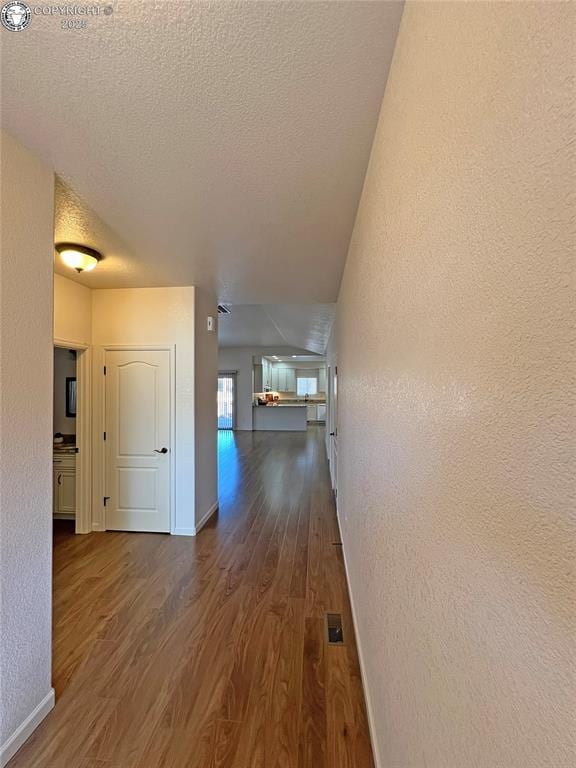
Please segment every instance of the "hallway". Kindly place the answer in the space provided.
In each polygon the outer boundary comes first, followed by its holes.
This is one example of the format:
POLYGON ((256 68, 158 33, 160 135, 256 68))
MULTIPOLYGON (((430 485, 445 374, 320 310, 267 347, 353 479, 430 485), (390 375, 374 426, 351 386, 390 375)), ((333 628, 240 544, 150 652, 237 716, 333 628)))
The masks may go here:
POLYGON ((368 768, 373 765, 337 525, 323 441, 325 431, 317 426, 306 433, 234 433, 226 430, 219 434, 219 479, 220 511, 195 539, 154 534, 102 533, 76 537, 60 527, 54 536, 54 682, 58 705, 10 763, 10 768, 270 768, 368 768), (325 637, 325 612, 342 612, 345 646, 328 646, 325 637))

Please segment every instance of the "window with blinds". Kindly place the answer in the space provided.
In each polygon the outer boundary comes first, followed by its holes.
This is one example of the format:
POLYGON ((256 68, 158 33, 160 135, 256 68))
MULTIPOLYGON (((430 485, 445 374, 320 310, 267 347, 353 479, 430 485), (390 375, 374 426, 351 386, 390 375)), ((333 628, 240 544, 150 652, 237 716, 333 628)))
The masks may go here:
POLYGON ((318 392, 318 370, 314 369, 307 370, 299 369, 296 373, 296 392, 297 396, 316 395, 318 392))

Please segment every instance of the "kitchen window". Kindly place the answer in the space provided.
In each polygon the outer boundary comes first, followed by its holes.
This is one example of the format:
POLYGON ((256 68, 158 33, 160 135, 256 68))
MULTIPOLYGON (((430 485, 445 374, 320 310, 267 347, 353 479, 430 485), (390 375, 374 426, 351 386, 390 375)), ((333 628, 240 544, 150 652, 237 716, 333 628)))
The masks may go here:
POLYGON ((313 395, 317 395, 317 388, 318 384, 317 377, 303 377, 297 376, 297 396, 313 395))

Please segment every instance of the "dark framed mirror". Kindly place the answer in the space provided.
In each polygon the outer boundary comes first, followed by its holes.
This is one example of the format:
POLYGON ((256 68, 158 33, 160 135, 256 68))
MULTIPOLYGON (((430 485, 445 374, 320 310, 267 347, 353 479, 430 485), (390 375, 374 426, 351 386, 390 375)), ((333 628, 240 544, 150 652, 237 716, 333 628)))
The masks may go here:
POLYGON ((77 386, 76 377, 66 377, 66 417, 76 418, 77 400, 77 386))

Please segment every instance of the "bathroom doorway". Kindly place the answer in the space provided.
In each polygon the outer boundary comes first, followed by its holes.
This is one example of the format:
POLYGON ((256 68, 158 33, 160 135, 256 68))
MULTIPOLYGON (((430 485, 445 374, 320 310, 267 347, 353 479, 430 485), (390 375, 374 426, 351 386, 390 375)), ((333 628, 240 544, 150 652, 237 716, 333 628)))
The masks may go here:
POLYGON ((53 520, 67 521, 76 533, 88 533, 92 531, 91 493, 90 396, 90 349, 57 344, 54 347, 53 393, 53 520))

